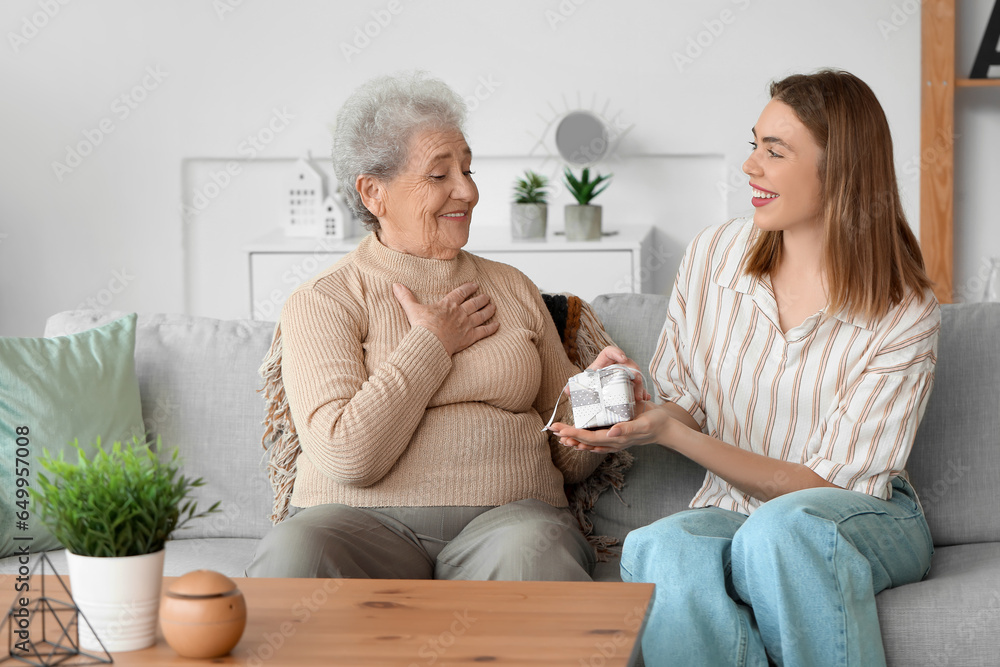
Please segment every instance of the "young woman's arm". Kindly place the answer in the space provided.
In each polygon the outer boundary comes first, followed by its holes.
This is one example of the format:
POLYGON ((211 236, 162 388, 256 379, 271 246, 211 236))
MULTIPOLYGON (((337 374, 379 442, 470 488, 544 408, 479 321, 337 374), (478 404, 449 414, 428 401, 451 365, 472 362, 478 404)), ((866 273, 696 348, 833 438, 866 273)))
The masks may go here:
POLYGON ((701 432, 693 417, 685 410, 672 403, 657 405, 647 402, 638 405, 639 415, 630 422, 617 424, 606 430, 592 431, 578 429, 561 424, 553 424, 553 430, 566 446, 598 452, 617 451, 634 445, 659 444, 674 450, 709 470, 744 492, 764 502, 793 491, 816 487, 836 487, 805 465, 772 458, 733 446, 701 432))
POLYGON ((828 410, 827 424, 813 454, 803 463, 779 460, 731 445, 703 433, 696 419, 685 409, 668 401, 661 406, 646 402, 637 405, 637 418, 602 431, 584 431, 557 424, 553 426, 565 445, 599 451, 612 451, 635 445, 656 443, 674 450, 705 467, 746 494, 765 501, 792 491, 819 486, 834 486, 876 495, 886 487, 885 481, 903 470, 932 385, 940 310, 931 296, 921 300, 914 296, 899 305, 877 334, 877 349, 864 371, 844 390, 842 399, 828 410))

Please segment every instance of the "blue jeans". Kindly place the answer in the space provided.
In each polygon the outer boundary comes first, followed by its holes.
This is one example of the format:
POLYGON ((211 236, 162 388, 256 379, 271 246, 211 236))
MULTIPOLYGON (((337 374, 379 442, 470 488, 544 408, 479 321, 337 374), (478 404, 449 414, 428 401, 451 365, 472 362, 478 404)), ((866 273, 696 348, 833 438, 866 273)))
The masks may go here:
POLYGON ((869 667, 886 664, 874 595, 884 589, 921 580, 929 571, 933 550, 930 532, 910 486, 902 478, 894 478, 892 499, 885 501, 858 492, 829 488, 814 488, 787 494, 765 503, 750 516, 713 507, 683 511, 631 532, 625 540, 621 562, 623 580, 656 584, 654 600, 641 642, 646 665, 749 665, 767 667, 769 658, 780 666, 845 665, 869 667))

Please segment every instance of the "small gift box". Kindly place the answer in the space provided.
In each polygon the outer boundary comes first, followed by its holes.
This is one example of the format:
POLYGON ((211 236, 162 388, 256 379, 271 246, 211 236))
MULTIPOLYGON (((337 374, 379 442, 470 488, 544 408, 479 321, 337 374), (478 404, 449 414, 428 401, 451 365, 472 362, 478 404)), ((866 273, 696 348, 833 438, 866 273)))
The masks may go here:
POLYGON ((618 422, 629 421, 634 417, 634 395, 631 380, 635 370, 621 365, 614 365, 601 369, 584 371, 570 378, 568 383, 575 424, 578 428, 591 429, 608 427, 618 422))

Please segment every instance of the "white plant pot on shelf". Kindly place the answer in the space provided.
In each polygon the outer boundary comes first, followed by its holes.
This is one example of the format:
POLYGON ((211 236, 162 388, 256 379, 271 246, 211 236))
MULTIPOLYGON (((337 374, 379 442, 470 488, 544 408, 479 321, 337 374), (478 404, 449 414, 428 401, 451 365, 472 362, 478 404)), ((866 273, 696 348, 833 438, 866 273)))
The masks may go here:
POLYGON ((598 205, 585 205, 573 204, 565 206, 565 232, 567 241, 596 241, 602 238, 602 208, 598 205))
POLYGON ((515 203, 511 206, 511 231, 513 240, 542 240, 546 239, 547 215, 547 204, 539 203, 515 203))
POLYGON ((108 558, 80 556, 67 551, 67 560, 73 599, 88 622, 78 621, 80 648, 90 651, 101 651, 101 646, 110 653, 139 650, 151 646, 155 643, 160 595, 163 576, 164 549, 155 553, 137 556, 108 558))

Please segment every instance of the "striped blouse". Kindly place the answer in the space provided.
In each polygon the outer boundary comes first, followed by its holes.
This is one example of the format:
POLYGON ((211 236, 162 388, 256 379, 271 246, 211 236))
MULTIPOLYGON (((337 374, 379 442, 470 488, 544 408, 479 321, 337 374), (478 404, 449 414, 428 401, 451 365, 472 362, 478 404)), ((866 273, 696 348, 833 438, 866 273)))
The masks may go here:
MULTIPOLYGON (((902 474, 933 383, 940 315, 939 305, 930 291, 920 299, 912 293, 879 321, 841 314, 816 313, 785 333, 781 332, 776 301, 769 280, 750 277, 739 268, 756 232, 751 217, 704 230, 690 244, 679 269, 666 320, 649 369, 660 399, 675 403, 689 412, 707 434, 722 441, 773 458, 802 463, 833 484, 885 499, 891 494, 891 478, 902 474)), ((708 471, 703 485, 691 502, 691 507, 715 506, 748 514, 762 503, 708 471)))

